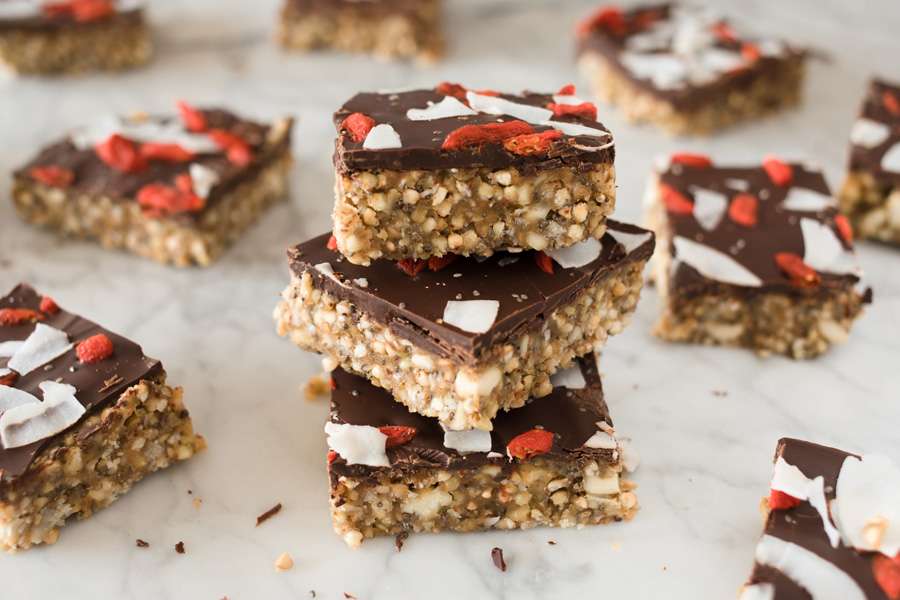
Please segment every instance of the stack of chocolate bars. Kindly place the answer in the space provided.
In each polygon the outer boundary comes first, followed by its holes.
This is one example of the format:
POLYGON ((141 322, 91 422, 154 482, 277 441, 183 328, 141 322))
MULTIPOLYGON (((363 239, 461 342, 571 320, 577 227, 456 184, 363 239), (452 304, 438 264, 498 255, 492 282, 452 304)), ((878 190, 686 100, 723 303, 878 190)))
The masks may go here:
POLYGON ((541 525, 569 527, 630 519, 637 510, 637 500, 623 474, 637 466, 625 440, 616 436, 604 399, 594 354, 611 334, 622 332, 638 302, 644 266, 655 248, 652 232, 608 219, 615 204, 614 136, 597 120, 596 107, 577 98, 571 85, 554 94, 505 94, 444 83, 431 90, 357 94, 336 113, 336 195, 333 230, 288 250, 292 280, 275 312, 278 331, 304 349, 322 354, 332 382, 331 415, 326 427, 334 529, 353 547, 376 535, 404 535, 411 532, 525 528, 541 525))

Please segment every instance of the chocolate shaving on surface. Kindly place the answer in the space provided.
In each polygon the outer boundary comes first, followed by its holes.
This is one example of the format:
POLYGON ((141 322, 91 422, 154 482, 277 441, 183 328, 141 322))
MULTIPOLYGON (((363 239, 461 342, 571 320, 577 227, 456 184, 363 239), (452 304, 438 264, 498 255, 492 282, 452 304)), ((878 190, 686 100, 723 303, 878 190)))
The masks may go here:
POLYGON ((180 541, 175 544, 175 551, 179 554, 184 554, 185 552, 185 546, 183 541, 180 541))
POLYGON ((494 566, 503 572, 507 571, 507 565, 505 561, 502 549, 498 547, 494 547, 491 551, 491 558, 494 566))
POLYGON ((256 520, 256 525, 257 527, 268 520, 276 515, 281 511, 282 507, 282 503, 277 503, 276 505, 259 515, 256 520))
POLYGON ((140 548, 146 548, 150 546, 151 545, 147 542, 141 539, 137 539, 136 542, 136 546, 140 548))

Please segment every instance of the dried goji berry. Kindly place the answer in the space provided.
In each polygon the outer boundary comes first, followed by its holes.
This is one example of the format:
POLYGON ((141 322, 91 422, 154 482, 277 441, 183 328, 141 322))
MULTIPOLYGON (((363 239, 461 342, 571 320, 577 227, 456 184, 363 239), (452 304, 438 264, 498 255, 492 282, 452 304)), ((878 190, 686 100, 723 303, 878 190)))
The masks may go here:
POLYGON ((329 385, 331 390, 333 391, 337 389, 337 385, 336 381, 333 377, 329 377, 329 385))
POLYGON ((884 592, 889 600, 900 600, 900 555, 890 558, 881 554, 875 554, 872 560, 872 569, 875 580, 884 592))
POLYGON ((711 30, 718 39, 725 42, 734 43, 738 41, 738 39, 732 27, 727 23, 723 21, 720 21, 711 26, 711 30))
POLYGON ((441 257, 433 256, 428 259, 427 264, 429 270, 437 272, 441 270, 456 261, 458 257, 458 255, 452 253, 448 253, 441 257))
POLYGON ((747 227, 754 227, 758 221, 758 200, 754 195, 747 193, 740 193, 733 198, 730 204, 728 211, 729 216, 732 221, 740 225, 747 227))
POLYGON ((29 174, 33 179, 48 186, 63 189, 69 187, 74 181, 75 176, 72 170, 63 167, 52 165, 47 166, 37 166, 30 169, 29 174))
POLYGON ((842 214, 839 214, 835 216, 834 220, 839 234, 846 244, 852 245, 854 238, 852 226, 846 216, 842 214))
POLYGON ((548 103, 547 108, 552 111, 555 117, 574 116, 585 118, 596 121, 597 117, 597 109, 596 105, 590 102, 584 102, 576 105, 566 104, 548 103))
POLYGON ((76 347, 76 353, 80 361, 87 364, 101 361, 112 355, 114 349, 113 344, 109 337, 104 334, 96 334, 80 342, 76 347))
POLYGON ((552 447, 554 436, 551 432, 541 429, 532 429, 513 438, 507 445, 507 451, 510 457, 522 459, 527 459, 548 452, 552 447))
POLYGON ((560 139, 563 134, 557 130, 549 130, 539 133, 535 133, 520 135, 504 140, 504 148, 508 151, 514 154, 528 156, 542 154, 546 154, 551 148, 553 141, 560 139))
POLYGON ((820 283, 820 276, 813 268, 806 264, 800 256, 793 253, 784 252, 780 253, 776 253, 774 257, 776 264, 788 277, 794 284, 803 287, 814 287, 820 283))
POLYGON ((347 131, 352 141, 358 143, 364 142, 368 134, 375 125, 375 120, 368 116, 362 113, 357 112, 351 114, 344 119, 341 124, 341 129, 347 131))
POLYGON ((44 313, 52 315, 57 313, 60 309, 54 299, 50 297, 45 295, 41 299, 39 306, 39 310, 44 313))
POLYGON ((149 142, 141 144, 139 151, 142 157, 148 160, 154 160, 178 163, 191 161, 195 156, 194 153, 177 144, 171 143, 162 143, 149 142))
POLYGON ((900 116, 900 100, 895 94, 887 90, 882 93, 882 101, 886 109, 892 114, 896 116, 900 116))
POLYGON ((230 162, 238 166, 247 166, 252 160, 253 156, 249 145, 240 137, 228 131, 220 129, 210 130, 208 134, 215 144, 225 151, 227 157, 230 162))
POLYGON ((758 47, 754 44, 750 43, 743 43, 741 47, 741 52, 742 56, 746 61, 750 62, 754 62, 760 59, 761 55, 761 52, 758 47))
POLYGON ((336 251, 338 246, 337 245, 337 241, 335 236, 331 235, 326 245, 326 248, 333 251, 336 251))
POLYGON ((540 269, 546 273, 552 275, 554 272, 554 268, 552 259, 547 254, 542 251, 538 251, 534 253, 534 258, 535 262, 540 269))
POLYGON ((338 457, 339 456, 337 452, 332 450, 329 450, 327 454, 327 464, 330 465, 335 461, 338 457))
POLYGON ((436 92, 447 96, 452 96, 462 101, 466 100, 467 89, 463 86, 461 84, 448 82, 444 81, 437 85, 435 89, 436 92))
POLYGON ((418 259, 403 259, 396 262, 397 266, 408 275, 412 277, 418 275, 421 271, 425 269, 427 265, 427 261, 418 259))
POLYGON ((768 501, 769 510, 786 510, 798 506, 801 502, 801 500, 779 490, 771 489, 768 501))
POLYGON ((576 94, 576 86, 573 84, 567 84, 560 88, 556 95, 568 96, 576 94))
POLYGON ((711 159, 708 155, 695 153, 681 152, 679 153, 675 153, 670 156, 670 162, 676 164, 694 167, 709 167, 713 164, 711 159))
POLYGON ((95 152, 101 160, 112 168, 124 172, 137 172, 147 167, 147 161, 140 153, 137 145, 130 140, 118 134, 112 134, 110 137, 95 146, 95 152))
POLYGON ((0 377, 0 385, 12 386, 18 378, 18 374, 12 370, 6 374, 1 376, 0 377))
POLYGON ((189 173, 184 173, 176 176, 174 179, 175 188, 180 191, 185 193, 192 194, 194 193, 193 181, 189 173))
POLYGON ((387 436, 385 447, 390 448, 406 444, 414 438, 417 432, 416 427, 404 426, 383 426, 378 428, 380 432, 387 436))
POLYGON ((793 170, 790 165, 777 158, 772 156, 767 156, 763 161, 762 165, 772 182, 779 186, 787 186, 793 181, 793 170))
POLYGON ((683 215, 688 215, 693 213, 693 201, 676 189, 666 184, 660 184, 659 188, 664 206, 669 213, 683 215))
POLYGON ((74 0, 72 3, 72 12, 74 20, 78 22, 90 22, 106 18, 115 14, 115 6, 111 0, 74 0))
POLYGON ((578 24, 577 32, 580 37, 588 34, 597 29, 603 29, 615 35, 620 36, 627 33, 627 24, 623 13, 620 8, 613 6, 609 6, 601 8, 578 24))
POLYGON ((0 326, 14 326, 23 324, 27 322, 33 322, 43 320, 44 316, 32 309, 13 308, 4 308, 0 310, 0 326))
POLYGON ((442 144, 442 150, 455 150, 470 146, 478 146, 486 143, 501 142, 509 138, 534 132, 533 127, 524 121, 518 120, 513 120, 500 123, 492 123, 480 125, 466 125, 450 132, 442 144))
POLYGON ((173 187, 158 183, 144 185, 137 193, 137 201, 145 215, 152 218, 157 218, 185 212, 195 212, 201 210, 205 204, 203 199, 192 193, 173 187))
POLYGON ((205 132, 209 126, 205 114, 184 101, 178 101, 176 105, 185 128, 189 131, 194 132, 205 132))

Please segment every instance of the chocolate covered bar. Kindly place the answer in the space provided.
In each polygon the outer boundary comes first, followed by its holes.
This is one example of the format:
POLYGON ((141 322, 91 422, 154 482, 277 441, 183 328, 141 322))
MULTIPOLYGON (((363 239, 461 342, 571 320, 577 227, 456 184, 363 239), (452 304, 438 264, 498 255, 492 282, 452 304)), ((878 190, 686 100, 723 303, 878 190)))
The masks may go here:
POLYGON ((203 438, 193 432, 190 416, 182 402, 182 389, 169 386, 161 362, 146 356, 138 345, 87 320, 59 308, 55 301, 22 283, 0 300, 0 548, 11 552, 42 543, 55 543, 60 529, 70 517, 84 519, 112 503, 146 475, 192 456, 206 446, 203 438))
POLYGON ((491 420, 498 411, 521 407, 530 396, 546 396, 551 390, 550 375, 603 344, 608 336, 623 330, 636 306, 642 285, 642 270, 655 245, 650 231, 612 221, 602 240, 591 239, 570 248, 545 253, 498 253, 488 259, 461 258, 424 263, 376 261, 368 268, 352 265, 329 247, 329 235, 319 236, 288 251, 292 280, 275 312, 278 331, 304 349, 325 354, 329 363, 367 377, 375 384, 390 391, 409 410, 439 419, 448 429, 491 428, 491 420))
POLYGON ((807 600, 811 598, 832 598, 846 600, 894 600, 900 596, 900 468, 887 456, 875 454, 858 455, 796 439, 781 439, 778 444, 770 494, 763 504, 765 515, 765 531, 756 549, 753 571, 740 596, 740 600, 807 600))
POLYGON ((638 508, 633 484, 623 478, 637 467, 637 457, 626 440, 617 438, 604 398, 596 365, 591 355, 554 377, 553 392, 516 410, 498 416, 493 431, 445 432, 436 420, 409 412, 388 394, 362 378, 338 369, 334 371, 330 420, 325 429, 328 435, 332 517, 335 530, 352 548, 371 536, 446 531, 466 532, 487 529, 522 529, 537 526, 572 527, 632 519, 638 508))
POLYGON ((181 116, 150 116, 110 117, 76 131, 44 149, 14 175, 12 198, 17 212, 26 221, 71 236, 97 240, 106 248, 121 248, 161 263, 208 266, 261 215, 269 205, 286 197, 291 157, 292 118, 283 119, 270 124, 255 123, 222 109, 198 109, 181 102, 179 106, 181 116))
POLYGON ((871 81, 859 116, 850 133, 851 146, 847 177, 840 193, 841 211, 847 215, 859 237, 900 245, 900 87, 882 80, 871 81))
POLYGON ((348 52, 368 53, 383 59, 413 59, 425 63, 435 62, 443 54, 444 42, 441 26, 442 0, 284 0, 277 37, 282 46, 290 49, 307 51, 325 48, 348 52))
POLYGON ((19 74, 43 74, 72 73, 94 70, 118 70, 136 67, 148 62, 152 53, 152 39, 144 18, 144 2, 137 0, 2 0, 0 4, 0 64, 19 74))
POLYGON ((707 134, 729 125, 775 112, 800 103, 804 73, 805 52, 780 40, 751 38, 738 33, 730 23, 701 8, 672 3, 636 7, 626 10, 613 6, 603 6, 581 22, 577 32, 579 64, 586 77, 593 81, 596 94, 605 102, 616 105, 628 119, 637 122, 652 122, 672 134, 707 134))
POLYGON ((660 241, 653 271, 664 307, 655 333, 669 341, 748 347, 762 354, 775 353, 806 359, 823 353, 830 345, 847 340, 852 323, 871 298, 871 291, 861 284, 861 272, 856 262, 850 224, 838 211, 820 169, 767 157, 762 166, 734 167, 713 165, 706 155, 677 154, 654 177, 648 189, 648 218, 660 241))
POLYGON ((606 217, 614 211, 615 195, 614 146, 612 135, 597 121, 596 106, 578 99, 573 86, 566 86, 556 94, 503 94, 490 90, 469 90, 457 84, 443 83, 432 89, 392 93, 359 93, 336 112, 334 120, 338 133, 335 155, 336 180, 334 230, 339 250, 353 263, 364 265, 375 259, 425 259, 453 254, 489 256, 498 249, 515 248, 541 250, 565 247, 603 234, 606 217))

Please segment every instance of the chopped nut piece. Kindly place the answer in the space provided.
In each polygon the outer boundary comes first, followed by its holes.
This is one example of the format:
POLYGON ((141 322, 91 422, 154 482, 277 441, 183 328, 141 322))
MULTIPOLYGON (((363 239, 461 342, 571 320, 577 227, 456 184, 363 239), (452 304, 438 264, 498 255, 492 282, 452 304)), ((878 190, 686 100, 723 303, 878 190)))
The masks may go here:
POLYGON ((304 388, 304 396, 307 401, 313 401, 327 396, 330 390, 330 384, 327 378, 321 375, 315 375, 309 379, 304 388))
POLYGON ((283 572, 291 569, 294 565, 294 561, 292 557, 288 552, 284 552, 276 559, 275 563, 275 567, 277 571, 283 572))

